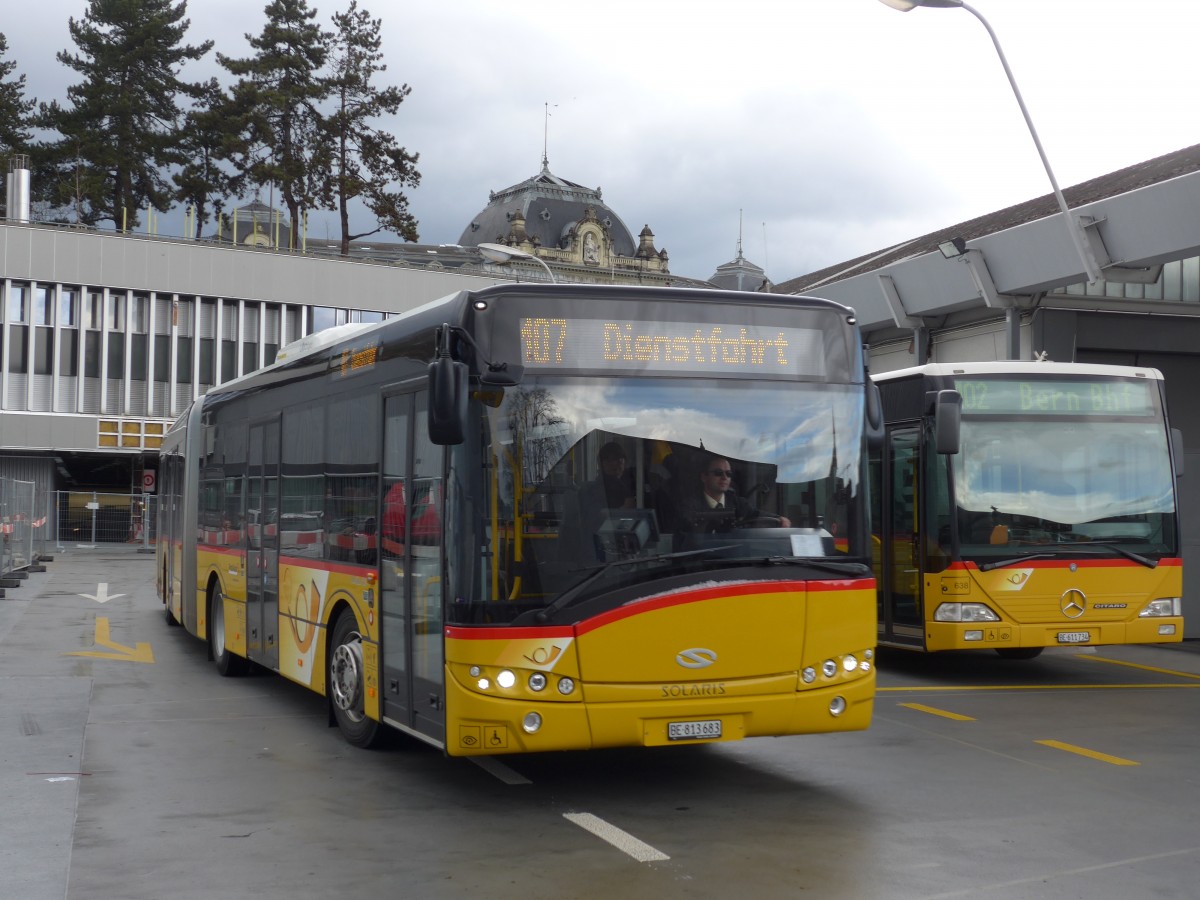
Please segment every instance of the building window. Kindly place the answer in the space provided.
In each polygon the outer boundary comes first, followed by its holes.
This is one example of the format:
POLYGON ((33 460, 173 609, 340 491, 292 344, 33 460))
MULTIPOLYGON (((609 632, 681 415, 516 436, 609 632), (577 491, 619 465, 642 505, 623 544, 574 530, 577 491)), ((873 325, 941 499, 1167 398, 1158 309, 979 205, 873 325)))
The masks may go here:
POLYGON ((54 329, 46 327, 34 327, 34 334, 35 351, 34 360, 34 374, 41 375, 53 375, 53 347, 54 329))
POLYGON ((40 284, 35 290, 34 295, 33 313, 34 319, 33 324, 43 326, 52 326, 54 322, 54 293, 52 288, 40 284))
POLYGON ((107 326, 110 331, 124 331, 124 297, 116 294, 110 294, 108 298, 107 321, 107 326))
POLYGON ((27 352, 28 326, 17 326, 10 329, 10 341, 9 346, 8 369, 9 373, 25 373, 27 369, 27 352))
POLYGON ((64 288, 59 296, 59 325, 66 327, 78 328, 78 307, 79 291, 74 288, 64 288))
POLYGON ((100 330, 103 305, 103 295, 98 292, 88 292, 85 302, 83 320, 85 328, 93 330, 100 330))
POLYGON ((73 377, 78 375, 78 348, 79 334, 77 330, 68 330, 61 332, 61 341, 59 349, 59 358, 58 371, 61 376, 73 377))
POLYGON ((145 333, 148 331, 149 303, 148 297, 141 295, 136 295, 132 298, 131 317, 131 330, 137 333, 145 333))
POLYGON ((28 285, 14 283, 10 285, 8 301, 8 322, 13 323, 26 323, 28 319, 28 304, 29 290, 28 285))

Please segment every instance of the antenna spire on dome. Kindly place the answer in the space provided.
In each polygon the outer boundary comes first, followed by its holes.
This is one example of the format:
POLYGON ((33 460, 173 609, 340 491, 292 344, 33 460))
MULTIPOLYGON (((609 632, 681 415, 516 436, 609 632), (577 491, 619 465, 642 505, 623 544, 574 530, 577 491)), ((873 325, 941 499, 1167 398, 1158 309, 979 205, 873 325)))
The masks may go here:
MULTIPOLYGON (((548 121, 551 114, 549 112, 550 104, 545 101, 544 132, 544 141, 542 163, 542 169, 543 173, 549 173, 548 162, 548 121)), ((557 107, 557 103, 553 106, 557 107)))

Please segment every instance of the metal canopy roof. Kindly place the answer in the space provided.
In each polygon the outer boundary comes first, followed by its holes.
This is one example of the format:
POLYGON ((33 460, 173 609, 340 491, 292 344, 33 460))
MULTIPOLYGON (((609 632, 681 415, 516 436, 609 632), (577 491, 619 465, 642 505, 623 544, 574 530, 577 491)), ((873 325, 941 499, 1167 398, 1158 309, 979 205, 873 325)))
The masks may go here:
MULTIPOLYGON (((865 332, 911 327, 926 317, 937 317, 968 310, 987 312, 987 307, 1022 306, 1040 294, 1088 280, 1052 194, 1046 195, 775 286, 776 292, 824 296, 854 308, 865 332), (953 238, 963 238, 968 250, 979 250, 995 293, 985 284, 984 291, 962 258, 946 259, 937 246, 953 238)), ((1090 229, 1100 253, 1104 277, 1114 281, 1139 280, 1140 270, 1200 254, 1200 144, 1064 189, 1063 193, 1074 217, 1090 217, 1097 222, 1090 229)), ((1087 296, 1088 308, 1140 311, 1154 302, 1087 296)), ((1178 314, 1200 314, 1200 309, 1171 302, 1178 314)))

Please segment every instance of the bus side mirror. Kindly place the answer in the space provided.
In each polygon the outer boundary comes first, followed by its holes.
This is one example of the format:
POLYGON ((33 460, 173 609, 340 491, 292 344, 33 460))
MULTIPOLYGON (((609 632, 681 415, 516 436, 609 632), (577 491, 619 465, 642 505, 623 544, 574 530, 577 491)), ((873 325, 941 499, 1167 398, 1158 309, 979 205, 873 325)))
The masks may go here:
POLYGON ((877 449, 883 446, 885 432, 883 418, 881 393, 878 384, 868 378, 866 389, 866 435, 868 448, 877 449))
POLYGON ((1179 428, 1171 428, 1172 452, 1174 459, 1175 473, 1176 477, 1181 477, 1184 473, 1184 444, 1182 432, 1179 428))
POLYGON ((940 454, 953 455, 960 451, 960 441, 962 396, 957 390, 938 390, 934 399, 934 424, 936 452, 940 454))
POLYGON ((431 441, 437 445, 456 445, 464 442, 467 413, 469 371, 466 364, 445 356, 438 356, 429 366, 428 372, 430 392, 428 411, 428 428, 431 441))

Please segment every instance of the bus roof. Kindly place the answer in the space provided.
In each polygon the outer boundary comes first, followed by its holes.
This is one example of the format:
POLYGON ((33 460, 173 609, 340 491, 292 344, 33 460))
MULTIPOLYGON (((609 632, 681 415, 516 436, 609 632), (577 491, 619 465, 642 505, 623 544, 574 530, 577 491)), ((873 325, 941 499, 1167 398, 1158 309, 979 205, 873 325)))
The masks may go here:
POLYGON ((886 382, 919 375, 952 377, 958 375, 1061 375, 1119 377, 1139 377, 1162 381, 1163 377, 1160 371, 1151 367, 1028 360, 997 360, 987 361, 944 363, 932 363, 921 366, 911 367, 870 375, 875 382, 886 382))

